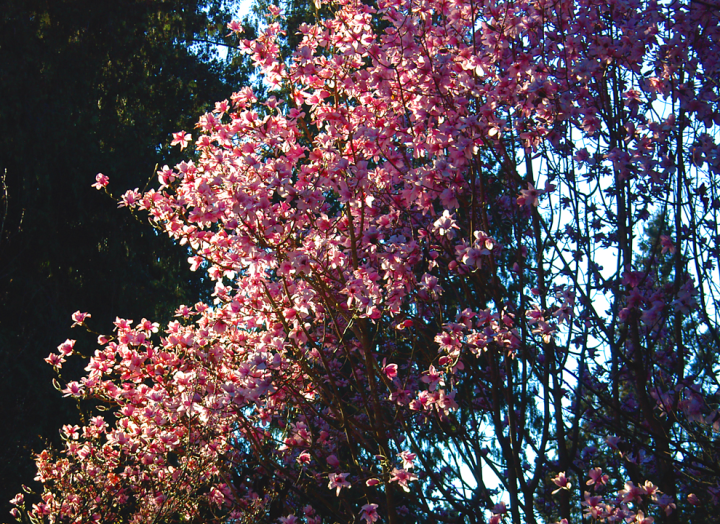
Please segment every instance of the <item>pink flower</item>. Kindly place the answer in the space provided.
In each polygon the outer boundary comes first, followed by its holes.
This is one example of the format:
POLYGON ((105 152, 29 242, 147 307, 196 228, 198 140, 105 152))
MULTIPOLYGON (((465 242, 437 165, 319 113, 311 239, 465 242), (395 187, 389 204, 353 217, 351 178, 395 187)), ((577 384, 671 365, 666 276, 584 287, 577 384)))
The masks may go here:
POLYGON ((73 353, 73 349, 76 341, 74 340, 68 339, 57 347, 58 351, 65 357, 69 356, 73 353))
POLYGON ((60 369, 65 361, 65 359, 60 355, 53 353, 52 352, 49 356, 44 359, 44 361, 56 368, 60 369))
POLYGON ((404 469, 393 468, 392 473, 391 471, 392 476, 390 480, 392 482, 397 482, 398 484, 404 491, 409 492, 410 490, 408 483, 412 481, 417 480, 417 476, 404 469))
POLYGON ((414 461, 417 457, 415 453, 411 453, 408 451, 403 451, 397 456, 403 460, 403 468, 408 469, 412 469, 414 466, 414 461))
POLYGON ((127 330, 131 329, 131 326, 134 320, 119 318, 121 317, 116 317, 115 321, 113 323, 116 327, 118 329, 122 331, 123 330, 127 330))
POLYGON ((449 239, 453 239, 455 235, 454 229, 459 229, 459 226, 457 225, 453 216, 448 210, 445 210, 442 216, 434 222, 433 226, 435 231, 438 232, 440 236, 445 236, 449 239))
POLYGON ((542 310, 538 305, 533 305, 533 309, 526 311, 526 316, 528 319, 528 323, 532 325, 536 324, 540 322, 544 321, 544 314, 542 310))
POLYGON ((160 189, 164 188, 171 183, 176 179, 175 174, 169 166, 165 165, 161 170, 157 172, 158 178, 159 183, 160 181, 160 189))
POLYGON ((619 491, 618 494, 622 497, 622 501, 626 503, 631 502, 637 503, 641 501, 641 497, 647 493, 643 487, 634 485, 634 482, 629 481, 624 484, 624 489, 619 491))
POLYGON ((91 316, 90 314, 85 312, 85 313, 78 311, 76 311, 72 316, 73 322, 72 327, 83 324, 86 318, 90 318, 91 316))
POLYGON ((444 385, 443 372, 441 371, 438 372, 432 364, 427 372, 426 370, 421 379, 423 383, 424 382, 428 384, 431 391, 435 390, 438 385, 444 385))
POLYGON ((572 485, 567 478, 564 472, 560 472, 556 477, 552 479, 553 483, 559 487, 555 490, 551 493, 556 494, 562 490, 571 490, 572 485))
POLYGON ((81 397, 83 394, 83 387, 77 381, 73 381, 68 383, 66 388, 62 390, 63 396, 66 397, 70 396, 77 397, 81 397))
POLYGON ((129 190, 124 193, 117 207, 135 207, 141 200, 142 196, 139 192, 139 188, 135 188, 134 190, 129 190))
POLYGON ((142 330, 146 332, 146 334, 154 333, 158 333, 159 329, 159 323, 153 323, 148 320, 143 318, 138 325, 137 328, 142 330))
POLYGON ((397 370, 398 368, 397 364, 391 364, 393 363, 382 366, 383 371, 386 376, 391 379, 396 377, 397 375, 397 370))
POLYGON ((585 511, 585 516, 590 516, 597 519, 603 510, 600 505, 602 501, 602 497, 597 495, 591 496, 589 492, 584 492, 584 500, 581 504, 587 507, 585 511))
POLYGON ((645 491, 645 492, 648 496, 655 497, 658 492, 659 494, 659 490, 658 487, 648 480, 646 480, 643 485, 642 487, 645 491))
POLYGON ((350 483, 346 479, 347 476, 349 476, 349 473, 330 473, 329 478, 328 489, 336 489, 336 496, 339 496, 341 489, 350 487, 350 483))
POLYGON ((192 313, 191 309, 187 306, 185 305, 181 305, 175 312, 174 316, 178 317, 189 318, 189 317, 192 313))
POLYGON ((676 505, 671 497, 665 494, 661 494, 657 499, 656 502, 659 508, 664 512, 667 517, 676 509, 676 505))
POLYGON ((536 189, 532 183, 528 183, 528 189, 525 190, 521 190, 520 195, 517 199, 517 203, 520 207, 525 206, 529 207, 532 206, 537 207, 539 204, 539 196, 544 193, 544 191, 536 189))
POLYGON ((605 438, 606 445, 607 443, 609 447, 614 450, 618 450, 618 444, 621 440, 620 437, 614 436, 609 436, 605 438))
POLYGON ((448 394, 444 389, 438 390, 438 398, 436 404, 441 411, 447 415, 451 411, 457 410, 459 406, 455 400, 456 391, 452 391, 448 394))
POLYGON ((32 509, 33 507, 33 512, 42 515, 49 515, 51 512, 51 507, 44 503, 39 503, 37 504, 33 504, 32 509))
POLYGON ((172 134, 173 138, 172 143, 171 141, 171 146, 180 145, 181 150, 185 148, 192 138, 190 134, 187 134, 183 131, 172 134))
POLYGON ((204 261, 203 257, 198 256, 188 257, 188 261, 190 264, 190 270, 194 272, 195 271, 199 268, 204 261))
POLYGON ((590 478, 586 483, 587 486, 594 485, 597 490, 599 485, 606 485, 609 479, 608 475, 604 475, 601 468, 595 468, 590 470, 588 474, 590 478))
POLYGON ((104 188, 108 185, 109 181, 109 177, 99 172, 96 176, 96 183, 91 185, 98 190, 100 190, 104 188))
POLYGON ((229 36, 234 33, 239 34, 243 32, 243 28, 240 22, 236 21, 231 21, 231 22, 227 24, 227 28, 232 32, 225 36, 229 36))
POLYGON ((378 504, 366 504, 362 506, 360 514, 360 518, 365 520, 367 524, 368 523, 374 523, 380 518, 377 512, 378 504))
POLYGON ((332 454, 328 456, 326 460, 329 466, 333 468, 335 468, 339 467, 340 463, 339 459, 333 454, 332 454))

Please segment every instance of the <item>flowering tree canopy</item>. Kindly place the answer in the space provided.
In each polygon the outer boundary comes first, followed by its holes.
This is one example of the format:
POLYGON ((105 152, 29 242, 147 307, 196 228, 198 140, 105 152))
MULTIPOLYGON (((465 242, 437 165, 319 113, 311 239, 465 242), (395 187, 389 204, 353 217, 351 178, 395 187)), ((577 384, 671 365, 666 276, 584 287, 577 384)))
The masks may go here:
MULTIPOLYGON (((684 522, 716 513, 720 497, 718 287, 720 188, 720 5, 716 0, 659 2, 634 0, 381 0, 374 6, 348 0, 316 4, 317 24, 300 26, 301 42, 290 59, 279 55, 283 16, 275 6, 261 36, 241 43, 273 95, 261 100, 246 86, 199 119, 197 139, 178 131, 173 143, 196 151, 195 159, 158 171, 159 190, 125 192, 119 205, 146 211, 154 225, 190 251, 189 263, 215 282, 212 304, 181 305, 169 326, 117 318, 112 335, 100 336, 81 380, 57 383, 65 395, 106 410, 88 415, 84 427, 64 426, 64 449, 44 451, 36 457, 42 493, 16 496, 16 517, 34 522, 517 522, 641 522, 684 522)), ((69 340, 47 359, 56 369, 81 349, 69 340)), ((88 314, 77 312, 73 322, 86 327, 88 314)), ((103 189, 109 181, 99 174, 95 186, 103 189)))

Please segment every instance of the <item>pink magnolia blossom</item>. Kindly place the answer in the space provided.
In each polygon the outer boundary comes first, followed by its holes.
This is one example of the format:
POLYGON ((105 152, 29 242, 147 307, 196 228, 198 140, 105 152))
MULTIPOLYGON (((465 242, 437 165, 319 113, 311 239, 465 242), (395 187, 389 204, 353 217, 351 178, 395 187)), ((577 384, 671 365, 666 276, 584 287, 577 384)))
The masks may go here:
POLYGON ((328 456, 326 460, 329 466, 333 468, 337 468, 340 464, 340 462, 338 458, 333 454, 332 454, 328 456))
POLYGON ((96 182, 91 186, 99 190, 100 190, 106 187, 109 183, 109 177, 99 172, 96 176, 96 182))
POLYGON ((397 482, 400 487, 405 491, 408 492, 410 491, 409 482, 411 482, 418 479, 418 478, 415 474, 411 473, 405 469, 401 469, 393 468, 391 475, 390 482, 397 482))
POLYGON ((44 361, 56 368, 60 369, 66 361, 63 355, 59 355, 52 352, 49 356, 44 359, 44 361))
POLYGON ((408 451, 403 451, 397 456, 402 459, 403 463, 403 468, 408 470, 414 468, 414 462, 417 458, 417 455, 408 451))
POLYGON ((366 504, 362 506, 360 514, 360 518, 365 520, 369 524, 378 521, 380 517, 377 511, 378 505, 373 503, 369 504, 366 504))
POLYGON ((536 189, 532 183, 528 183, 528 189, 521 190, 520 195, 517 199, 518 206, 537 207, 539 204, 539 196, 543 194, 544 191, 536 189))
POLYGON ((624 489, 619 492, 622 497, 623 502, 638 502, 641 500, 641 496, 645 495, 647 493, 643 487, 637 486, 633 483, 629 481, 625 483, 624 489))
POLYGON ((393 379, 393 378, 397 377, 397 370, 398 368, 397 364, 387 364, 383 363, 383 367, 382 369, 384 373, 388 378, 393 379))
POLYGON ((240 34, 243 30, 243 28, 241 24, 237 21, 233 20, 227 24, 227 28, 232 32, 226 36, 229 36, 234 33, 236 34, 240 34))
POLYGON ((82 385, 75 381, 70 381, 67 385, 62 391, 65 397, 69 396, 78 397, 82 397, 84 389, 82 385))
POLYGON ((656 502, 658 506, 663 512, 668 517, 677 507, 672 498, 665 494, 661 494, 657 499, 656 502))
POLYGON ((170 146, 180 145, 181 150, 185 148, 190 141, 192 140, 192 136, 190 134, 186 134, 183 130, 172 134, 173 139, 170 146))
POLYGON ((448 239, 452 239, 456 236, 454 230, 459 228, 451 213, 447 210, 445 210, 440 218, 435 221, 433 225, 438 234, 442 236, 446 236, 448 239))
POLYGON ((75 311, 77 312, 73 313, 72 318, 73 322, 72 327, 83 324, 85 320, 86 319, 91 317, 92 316, 88 313, 84 313, 79 311, 75 311))
POLYGON ((336 489, 336 496, 340 496, 340 491, 344 488, 348 488, 352 485, 345 479, 348 477, 349 473, 330 473, 329 476, 328 489, 336 489))
POLYGON ((74 346, 77 341, 68 339, 57 348, 59 352, 63 357, 67 357, 73 353, 74 346))
POLYGON ((560 472, 557 476, 552 479, 552 482, 559 488, 555 490, 554 489, 553 494, 557 494, 559 492, 563 490, 571 490, 572 485, 565 476, 565 472, 560 472))
POLYGON ((608 475, 604 474, 601 468, 594 468, 588 472, 589 479, 586 483, 587 486, 593 485, 596 490, 601 486, 606 485, 609 479, 608 475))

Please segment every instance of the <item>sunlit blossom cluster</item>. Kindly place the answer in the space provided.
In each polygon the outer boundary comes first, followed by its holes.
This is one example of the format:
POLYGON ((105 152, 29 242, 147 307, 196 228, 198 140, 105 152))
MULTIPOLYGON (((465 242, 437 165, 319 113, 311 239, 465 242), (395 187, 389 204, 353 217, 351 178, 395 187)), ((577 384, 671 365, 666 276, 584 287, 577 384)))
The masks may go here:
MULTIPOLYGON (((63 447, 37 455, 39 495, 16 497, 14 514, 39 522, 434 522, 566 522, 583 514, 594 522, 650 523, 696 507, 698 501, 717 505, 720 491, 716 432, 720 421, 706 345, 717 344, 714 277, 717 273, 720 157, 718 99, 720 29, 715 1, 662 3, 627 0, 522 0, 490 2, 457 0, 380 0, 375 7, 353 0, 317 3, 317 24, 298 27, 302 41, 289 59, 279 55, 285 20, 275 6, 257 39, 244 41, 240 22, 229 25, 271 92, 263 100, 247 85, 200 118, 194 135, 179 130, 171 144, 195 150, 195 158, 157 171, 158 189, 126 191, 118 205, 149 215, 152 224, 188 251, 191 270, 206 272, 213 286, 211 303, 181 305, 168 325, 118 318, 87 359, 84 377, 57 384, 63 395, 107 407, 82 425, 62 428, 63 447)), ((69 339, 45 360, 57 370, 79 351, 69 339)), ((91 315, 77 311, 74 326, 87 326, 91 315)), ((99 173, 94 187, 107 190, 109 178, 99 173)))

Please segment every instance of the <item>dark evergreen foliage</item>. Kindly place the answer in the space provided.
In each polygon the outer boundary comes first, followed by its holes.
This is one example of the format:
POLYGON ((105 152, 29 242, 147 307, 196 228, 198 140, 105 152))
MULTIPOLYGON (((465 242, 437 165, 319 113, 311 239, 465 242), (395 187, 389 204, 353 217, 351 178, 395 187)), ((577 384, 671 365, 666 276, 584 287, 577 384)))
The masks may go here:
POLYGON ((5 174, 0 199, 0 414, 5 431, 0 431, 0 513, 6 516, 19 483, 28 482, 35 476, 31 453, 42 445, 39 435, 57 435, 60 425, 78 419, 71 403, 64 402, 51 385, 53 372, 42 359, 67 337, 81 338, 84 334, 69 330, 71 313, 79 309, 91 312, 98 326, 107 327, 118 313, 138 321, 143 317, 166 321, 178 303, 194 303, 200 296, 200 276, 189 272, 183 253, 155 233, 149 225, 116 208, 116 202, 90 187, 97 172, 110 175, 115 192, 156 183, 153 166, 177 163, 168 147, 172 133, 183 129, 192 133, 195 120, 215 101, 226 97, 247 74, 240 62, 213 58, 214 42, 224 42, 230 7, 224 0, 4 0, 0 3, 0 175, 5 174))

